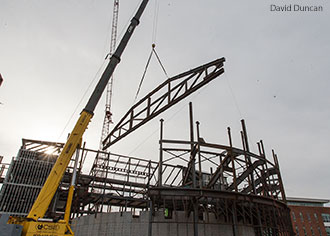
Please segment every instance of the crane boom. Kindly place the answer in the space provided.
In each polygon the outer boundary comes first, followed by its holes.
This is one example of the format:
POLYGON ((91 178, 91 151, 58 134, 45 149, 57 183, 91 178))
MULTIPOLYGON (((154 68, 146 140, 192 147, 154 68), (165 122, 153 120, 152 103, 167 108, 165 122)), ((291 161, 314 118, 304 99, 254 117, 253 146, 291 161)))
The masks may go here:
MULTIPOLYGON (((139 23, 140 18, 149 0, 143 0, 138 9, 113 55, 112 55, 108 64, 93 92, 87 104, 81 113, 79 118, 66 143, 61 153, 53 167, 45 183, 31 209, 26 219, 19 223, 23 225, 23 235, 34 235, 39 226, 36 225, 36 221, 44 216, 57 189, 65 171, 74 152, 81 142, 82 137, 87 127, 93 116, 94 110, 114 71, 119 62, 123 52, 136 27, 139 23)), ((61 228, 62 232, 50 232, 54 235, 65 235, 65 231, 69 230, 73 234, 68 225, 68 222, 65 222, 68 229, 62 229, 63 221, 61 226, 60 222, 56 227, 47 227, 53 229, 53 230, 61 228)), ((45 229, 42 223, 40 223, 40 230, 45 229)))
POLYGON ((139 23, 139 20, 149 0, 143 0, 138 10, 132 20, 118 46, 113 55, 112 55, 108 65, 105 70, 97 85, 92 94, 84 110, 85 111, 93 113, 98 102, 108 82, 110 77, 112 76, 113 72, 117 65, 120 61, 120 58, 126 46, 136 27, 139 23))

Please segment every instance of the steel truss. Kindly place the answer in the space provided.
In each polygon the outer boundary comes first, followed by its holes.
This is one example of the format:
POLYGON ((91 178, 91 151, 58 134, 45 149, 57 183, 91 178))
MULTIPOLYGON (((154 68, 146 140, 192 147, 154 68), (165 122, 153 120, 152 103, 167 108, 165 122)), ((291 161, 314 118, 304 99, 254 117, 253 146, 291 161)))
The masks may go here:
POLYGON ((168 79, 156 88, 134 105, 132 107, 117 124, 103 142, 103 149, 107 149, 111 145, 115 143, 133 131, 158 115, 194 92, 219 76, 224 73, 223 65, 225 61, 225 58, 221 58, 208 63, 168 79))

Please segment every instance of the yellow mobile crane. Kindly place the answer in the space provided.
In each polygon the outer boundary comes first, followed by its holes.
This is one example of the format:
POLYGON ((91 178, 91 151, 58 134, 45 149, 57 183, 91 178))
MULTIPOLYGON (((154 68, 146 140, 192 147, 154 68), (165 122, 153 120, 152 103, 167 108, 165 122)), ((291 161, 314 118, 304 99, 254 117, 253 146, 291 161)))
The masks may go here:
POLYGON ((128 28, 113 55, 112 55, 108 64, 93 92, 86 106, 81 113, 79 118, 67 141, 64 146, 62 151, 52 169, 31 210, 26 218, 13 218, 8 221, 9 224, 23 225, 22 235, 27 236, 55 236, 74 235, 69 225, 69 216, 71 207, 71 203, 74 189, 73 185, 70 187, 64 219, 57 222, 46 222, 42 220, 47 210, 56 191, 73 154, 80 145, 84 133, 93 115, 95 108, 117 65, 120 61, 120 58, 129 40, 133 33, 135 28, 139 23, 140 18, 149 0, 143 0, 140 5, 128 28))

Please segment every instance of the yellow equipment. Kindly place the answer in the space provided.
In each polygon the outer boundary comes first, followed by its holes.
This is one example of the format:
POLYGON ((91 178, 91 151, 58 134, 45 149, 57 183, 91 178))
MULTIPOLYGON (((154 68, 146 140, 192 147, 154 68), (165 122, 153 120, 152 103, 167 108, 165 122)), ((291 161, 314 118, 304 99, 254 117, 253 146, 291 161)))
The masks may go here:
POLYGON ((9 224, 23 225, 22 235, 31 236, 55 236, 74 235, 69 225, 69 218, 74 189, 74 184, 71 184, 68 197, 64 219, 57 222, 47 222, 42 220, 60 183, 61 180, 73 154, 80 145, 84 133, 93 116, 93 113, 98 102, 108 82, 120 60, 120 58, 135 28, 139 24, 139 20, 149 0, 143 0, 138 10, 133 18, 115 52, 111 57, 107 66, 93 92, 86 106, 82 112, 63 149, 52 169, 45 183, 31 209, 27 217, 25 218, 14 217, 8 220, 9 224))

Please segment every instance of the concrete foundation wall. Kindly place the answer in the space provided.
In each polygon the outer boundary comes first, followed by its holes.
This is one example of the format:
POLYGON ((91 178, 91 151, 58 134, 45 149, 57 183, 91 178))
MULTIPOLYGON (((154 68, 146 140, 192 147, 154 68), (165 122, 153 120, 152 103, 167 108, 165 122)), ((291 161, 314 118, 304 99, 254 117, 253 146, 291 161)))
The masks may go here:
MULTIPOLYGON (((116 212, 112 213, 101 213, 96 215, 84 216, 73 220, 72 224, 72 228, 76 236, 92 236, 96 235, 101 236, 131 236, 135 235, 144 236, 148 236, 149 220, 149 212, 141 212, 140 216, 136 217, 128 212, 123 213, 116 212)), ((189 236, 193 235, 193 224, 192 217, 187 218, 183 212, 174 212, 172 219, 165 219, 163 212, 156 212, 153 217, 152 230, 152 236, 165 236, 169 235, 174 236, 189 236)), ((200 222, 198 224, 198 236, 233 236, 233 226, 220 222, 214 218, 210 217, 208 223, 200 222)), ((238 236, 255 236, 254 229, 250 226, 238 225, 237 228, 238 236)))

